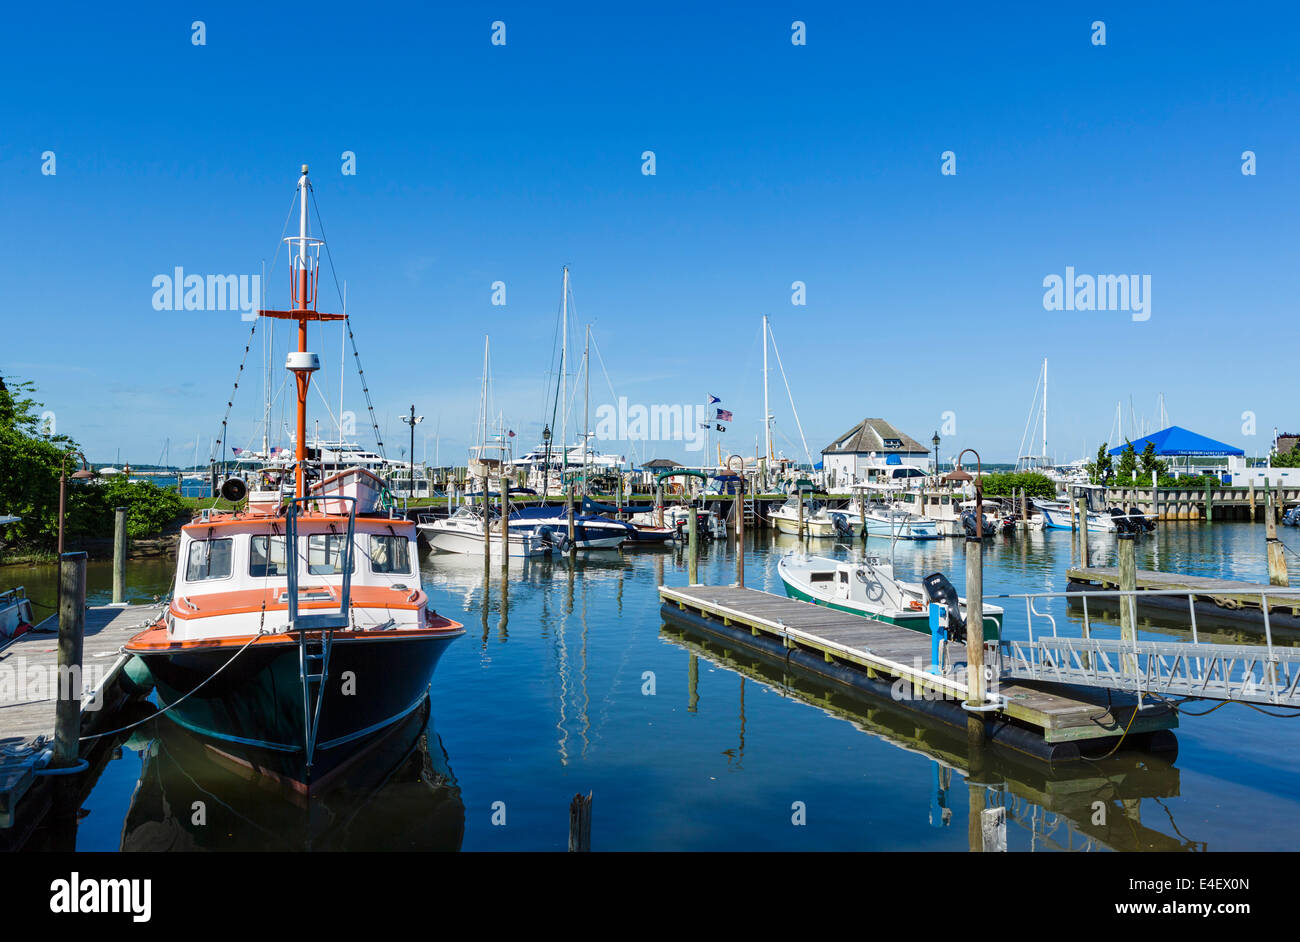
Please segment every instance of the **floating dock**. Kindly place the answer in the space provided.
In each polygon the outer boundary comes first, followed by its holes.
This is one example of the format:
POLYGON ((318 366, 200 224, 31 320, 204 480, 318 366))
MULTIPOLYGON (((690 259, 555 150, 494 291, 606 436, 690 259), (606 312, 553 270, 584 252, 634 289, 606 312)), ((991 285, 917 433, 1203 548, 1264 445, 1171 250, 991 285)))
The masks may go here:
MULTIPOLYGON (((1136 575, 1136 591, 1182 591, 1193 596, 1196 615, 1229 622, 1252 624, 1263 630, 1263 599, 1273 592, 1279 593, 1268 598, 1270 629, 1300 632, 1300 597, 1282 587, 1259 583, 1145 570, 1137 570, 1136 575)), ((1118 567, 1072 567, 1067 570, 1068 592, 1120 590, 1118 567)), ((1184 614, 1188 611, 1187 595, 1154 595, 1139 602, 1139 611, 1146 606, 1176 610, 1184 614)))
POLYGON ((1167 707, 1148 704, 1138 711, 1136 698, 1123 694, 1108 696, 1102 691, 1019 683, 997 687, 1001 707, 981 714, 966 711, 967 687, 960 679, 930 672, 932 657, 930 636, 851 614, 740 586, 694 586, 684 587, 660 586, 661 613, 666 622, 685 625, 758 652, 777 653, 789 666, 890 700, 901 706, 965 730, 969 717, 983 719, 988 742, 1048 761, 1079 758, 1079 743, 1090 743, 1103 752, 1124 735, 1130 745, 1161 751, 1177 748, 1170 730, 1177 726, 1177 714, 1167 707))
MULTIPOLYGON (((110 738, 82 740, 80 754, 90 767, 89 771, 69 776, 42 775, 43 753, 53 745, 59 684, 57 616, 53 616, 0 650, 0 849, 20 847, 50 809, 54 799, 53 783, 74 783, 77 790, 88 793, 108 757, 110 738)), ((89 736, 126 724, 131 718, 123 716, 122 709, 130 701, 144 696, 148 689, 135 683, 125 669, 129 658, 120 649, 131 636, 160 615, 159 604, 89 607, 86 611, 80 676, 68 674, 63 683, 81 683, 81 736, 89 736)))

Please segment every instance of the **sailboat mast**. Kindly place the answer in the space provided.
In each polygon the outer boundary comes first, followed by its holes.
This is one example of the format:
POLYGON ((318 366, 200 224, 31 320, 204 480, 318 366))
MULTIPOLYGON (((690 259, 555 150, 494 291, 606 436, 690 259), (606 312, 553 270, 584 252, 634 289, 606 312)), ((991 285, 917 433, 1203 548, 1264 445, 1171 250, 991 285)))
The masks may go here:
POLYGON ((769 405, 768 382, 768 319, 765 314, 762 319, 763 367, 764 421, 764 449, 765 461, 772 461, 771 446, 770 425, 771 417, 769 405))
POLYGON ((583 365, 584 375, 584 433, 583 456, 583 491, 584 497, 588 495, 589 453, 589 360, 590 326, 586 325, 583 365))
POLYGON ((561 363, 561 443, 562 465, 560 486, 563 493, 565 483, 564 478, 567 471, 567 308, 568 286, 568 268, 564 265, 562 279, 562 340, 561 363))
POLYGON ((1048 458, 1047 443, 1048 399, 1047 383, 1048 373, 1048 362, 1045 356, 1043 364, 1043 413, 1042 446, 1043 465, 1046 466, 1050 463, 1048 458))

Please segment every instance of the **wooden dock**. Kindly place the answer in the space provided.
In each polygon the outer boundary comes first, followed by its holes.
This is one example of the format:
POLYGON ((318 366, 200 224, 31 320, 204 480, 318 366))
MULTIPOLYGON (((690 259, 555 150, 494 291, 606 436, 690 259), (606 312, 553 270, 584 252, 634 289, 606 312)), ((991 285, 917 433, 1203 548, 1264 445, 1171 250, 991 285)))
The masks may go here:
MULTIPOLYGON (((1136 590, 1181 590, 1195 595, 1196 615, 1236 622, 1252 623, 1263 630, 1262 593, 1286 591, 1263 583, 1144 570, 1137 570, 1136 577, 1136 590)), ((1067 570, 1068 586, 1066 591, 1118 590, 1120 586, 1118 567, 1073 567, 1067 570)), ((1268 600, 1270 628, 1300 632, 1300 597, 1272 595, 1268 600)), ((1185 616, 1189 610, 1186 596, 1154 596, 1139 603, 1139 608, 1154 606, 1181 611, 1185 616)), ((1114 607, 1115 598, 1108 600, 1114 607)))
POLYGON ((1079 742, 1112 740, 1128 730, 1128 736, 1153 748, 1168 748, 1172 736, 1152 737, 1177 726, 1176 713, 1164 707, 1148 705, 1134 716, 1135 699, 1120 695, 1108 707, 1104 691, 1049 689, 1023 682, 995 689, 1004 701, 999 709, 985 713, 968 713, 963 707, 968 688, 959 678, 931 673, 931 641, 929 636, 855 615, 744 587, 699 585, 686 587, 659 587, 664 620, 683 623, 762 651, 779 650, 787 662, 819 676, 891 699, 900 705, 964 728, 971 715, 984 720, 988 740, 1042 759, 1057 760, 1079 757, 1079 742))
MULTIPOLYGON (((56 703, 59 690, 57 617, 53 616, 0 650, 0 834, 15 825, 18 805, 38 781, 50 781, 37 774, 41 754, 54 740, 56 703)), ((112 729, 125 702, 143 694, 122 672, 129 657, 120 651, 124 643, 146 624, 156 619, 161 611, 159 604, 89 607, 86 612, 81 675, 82 717, 81 728, 83 736, 112 729)), ((99 741, 91 739, 82 743, 81 756, 87 757, 99 741)))

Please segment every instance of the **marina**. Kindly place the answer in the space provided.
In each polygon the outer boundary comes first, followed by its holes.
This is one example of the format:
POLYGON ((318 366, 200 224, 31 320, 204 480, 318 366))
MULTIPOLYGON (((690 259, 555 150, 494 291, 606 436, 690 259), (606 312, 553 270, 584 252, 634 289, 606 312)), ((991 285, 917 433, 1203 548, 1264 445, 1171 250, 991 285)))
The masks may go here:
MULTIPOLYGON (((0 851, 15 855, 5 913, 12 925, 189 927, 204 889, 234 889, 211 925, 264 934, 324 917, 335 933, 380 931, 401 903, 450 899, 475 912, 548 892, 545 854, 564 854, 574 891, 630 900, 624 863, 644 853, 717 882, 713 854, 815 854, 821 898, 866 890, 871 915, 904 918, 903 900, 956 860, 975 876, 947 918, 975 927, 989 910, 1149 925, 1192 914, 1230 932, 1284 900, 1285 858, 1300 840, 1300 432, 1288 329, 1295 317, 1295 10, 1132 9, 779 8, 410 5, 359 11, 331 0, 296 8, 233 3, 176 16, 16 7, 0 179, 12 219, 0 258, 7 318, 0 358, 0 851), (230 875, 295 855, 251 909, 230 875), (319 892, 342 882, 362 890, 342 906, 319 892)), ((688 894, 656 891, 656 914, 676 918, 688 894)))

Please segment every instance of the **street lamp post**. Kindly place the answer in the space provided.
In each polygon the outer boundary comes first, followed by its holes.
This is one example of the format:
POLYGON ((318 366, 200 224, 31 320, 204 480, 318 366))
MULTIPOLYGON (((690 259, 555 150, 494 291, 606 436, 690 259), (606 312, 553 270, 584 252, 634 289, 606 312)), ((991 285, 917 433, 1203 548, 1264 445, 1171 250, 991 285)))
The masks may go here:
POLYGON ((410 407, 409 416, 403 416, 402 421, 410 427, 409 479, 408 490, 408 500, 414 496, 415 489, 414 478, 414 433, 416 425, 423 421, 424 416, 415 416, 413 403, 410 407))
POLYGON ((934 468, 935 482, 935 486, 938 487, 939 455, 939 447, 941 439, 936 429, 931 440, 934 447, 935 457, 934 468))

